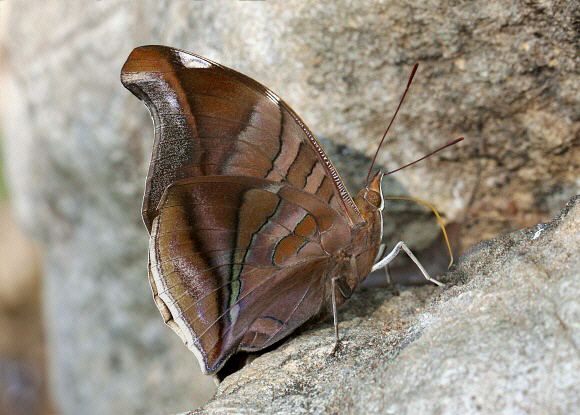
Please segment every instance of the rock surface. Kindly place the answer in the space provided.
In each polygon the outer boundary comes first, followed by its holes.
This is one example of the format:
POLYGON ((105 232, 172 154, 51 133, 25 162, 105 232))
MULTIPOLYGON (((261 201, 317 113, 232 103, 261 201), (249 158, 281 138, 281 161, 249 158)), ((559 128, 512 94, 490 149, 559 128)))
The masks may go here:
POLYGON ((429 286, 404 290, 399 297, 391 297, 377 290, 357 292, 340 311, 340 330, 343 346, 336 358, 329 355, 333 342, 333 329, 330 323, 309 330, 290 340, 276 350, 260 357, 222 383, 215 398, 202 409, 190 414, 285 414, 289 413, 346 414, 498 414, 562 414, 575 412, 580 405, 580 234, 580 195, 573 199, 553 222, 522 230, 479 244, 462 257, 452 271, 440 278, 447 284, 443 289, 429 286))
MULTIPOLYGON (((0 1, 0 115, 12 200, 22 224, 43 242, 45 253, 44 299, 53 390, 60 413, 106 413, 171 412, 188 409, 204 401, 212 390, 211 379, 196 377, 197 363, 170 330, 164 327, 151 299, 145 271, 147 236, 139 218, 140 202, 151 148, 152 128, 146 109, 119 82, 119 69, 134 46, 145 44, 165 44, 196 52, 259 79, 288 101, 317 135, 332 138, 329 153, 348 183, 360 187, 370 158, 405 86, 412 64, 421 61, 419 72, 379 160, 390 170, 461 134, 469 141, 398 175, 386 185, 385 193, 413 195, 431 201, 452 220, 464 220, 464 247, 496 233, 549 220, 578 189, 580 78, 578 59, 579 2, 468 2, 412 0, 401 4, 348 0, 328 4, 316 1, 114 2, 0 1)), ((402 228, 419 209, 405 204, 388 204, 387 234, 415 245, 429 242, 426 233, 434 233, 421 222, 402 228)))

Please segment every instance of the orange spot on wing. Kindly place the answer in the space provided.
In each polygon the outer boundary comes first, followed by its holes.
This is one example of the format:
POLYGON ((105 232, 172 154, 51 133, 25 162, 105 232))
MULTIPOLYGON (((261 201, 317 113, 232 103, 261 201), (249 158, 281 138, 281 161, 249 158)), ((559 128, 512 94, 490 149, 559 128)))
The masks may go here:
POLYGON ((297 254, 298 250, 302 247, 305 241, 303 237, 289 235, 281 240, 276 247, 273 258, 276 265, 282 264, 293 256, 297 254))
POLYGON ((313 236, 316 232, 317 229, 316 222, 311 215, 306 215, 302 221, 294 228, 294 233, 299 236, 306 237, 313 236))

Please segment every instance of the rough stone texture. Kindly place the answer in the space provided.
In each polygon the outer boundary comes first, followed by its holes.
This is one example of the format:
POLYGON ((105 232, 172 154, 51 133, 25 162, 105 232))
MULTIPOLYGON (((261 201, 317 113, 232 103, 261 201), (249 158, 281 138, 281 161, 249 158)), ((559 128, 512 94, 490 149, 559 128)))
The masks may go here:
POLYGON ((287 342, 276 350, 262 356, 241 371, 227 378, 220 386, 215 399, 194 414, 277 414, 298 413, 351 414, 573 414, 580 406, 580 254, 580 196, 576 196, 553 222, 518 231, 478 245, 460 259, 456 267, 441 279, 447 284, 444 288, 424 287, 405 290, 399 297, 391 297, 377 290, 359 292, 340 310, 342 349, 336 358, 329 355, 333 342, 333 330, 330 323, 307 331, 287 342))
MULTIPOLYGON (((141 103, 119 85, 119 70, 132 48, 142 44, 165 44, 193 51, 242 71, 269 86, 292 105, 316 134, 333 139, 330 154, 347 180, 357 186, 366 172, 365 158, 371 155, 398 101, 414 61, 422 62, 413 87, 379 159, 390 170, 461 134, 469 141, 395 176, 384 192, 413 195, 431 201, 452 220, 464 220, 464 246, 501 231, 546 221, 578 190, 580 110, 579 3, 564 1, 523 2, 494 0, 486 2, 432 1, 382 2, 351 0, 333 2, 301 1, 122 2, 118 1, 66 2, 12 1, 0 1, 0 101, 0 111, 12 197, 21 222, 43 242, 45 249, 45 304, 54 393, 60 410, 67 413, 170 411, 194 407, 211 388, 209 379, 196 380, 197 363, 174 335, 163 326, 151 300, 145 273, 147 235, 138 215, 152 138, 149 116, 141 103)), ((429 243, 422 223, 403 229, 401 224, 409 220, 408 205, 388 204, 387 231, 402 240, 429 243)))

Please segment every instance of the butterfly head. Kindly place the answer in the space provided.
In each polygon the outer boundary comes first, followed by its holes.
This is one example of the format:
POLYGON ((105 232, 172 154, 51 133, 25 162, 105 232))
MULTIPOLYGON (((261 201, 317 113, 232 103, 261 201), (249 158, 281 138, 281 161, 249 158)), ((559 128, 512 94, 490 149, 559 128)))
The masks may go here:
POLYGON ((370 210, 370 212, 382 211, 384 207, 384 199, 382 193, 382 186, 381 184, 384 173, 379 171, 361 191, 356 199, 358 199, 357 204, 365 219, 369 220, 364 213, 370 210))

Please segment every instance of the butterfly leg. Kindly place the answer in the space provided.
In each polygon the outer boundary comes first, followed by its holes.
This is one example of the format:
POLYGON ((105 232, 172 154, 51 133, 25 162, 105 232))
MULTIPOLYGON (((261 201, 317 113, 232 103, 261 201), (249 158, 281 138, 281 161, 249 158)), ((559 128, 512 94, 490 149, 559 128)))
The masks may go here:
POLYGON ((338 315, 336 297, 336 291, 337 285, 336 281, 337 281, 339 277, 335 277, 331 279, 332 283, 332 297, 333 315, 334 319, 335 339, 335 343, 331 355, 334 355, 338 350, 340 346, 340 342, 338 332, 338 315))
POLYGON ((388 263, 384 268, 385 273, 387 282, 387 285, 390 289, 394 297, 395 296, 401 295, 393 280, 390 273, 388 263))
POLYGON ((385 267, 394 259, 401 249, 403 249, 417 266, 425 278, 429 281, 439 286, 443 286, 443 284, 436 280, 430 277, 429 275, 422 265, 411 251, 405 244, 404 242, 400 241, 389 254, 382 259, 378 262, 372 267, 371 272, 381 268, 385 267))
MULTIPOLYGON (((343 296, 347 298, 353 293, 346 294, 340 287, 337 282, 341 277, 335 277, 331 279, 332 285, 332 299, 333 311, 335 334, 335 344, 333 349, 330 355, 333 355, 339 350, 340 346, 340 341, 338 331, 338 314, 336 298, 336 289, 338 288, 343 296)), ((360 274, 359 276, 355 255, 351 255, 350 260, 351 271, 358 282, 360 283, 360 274)))

